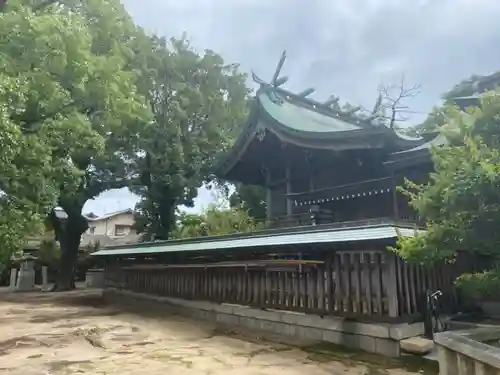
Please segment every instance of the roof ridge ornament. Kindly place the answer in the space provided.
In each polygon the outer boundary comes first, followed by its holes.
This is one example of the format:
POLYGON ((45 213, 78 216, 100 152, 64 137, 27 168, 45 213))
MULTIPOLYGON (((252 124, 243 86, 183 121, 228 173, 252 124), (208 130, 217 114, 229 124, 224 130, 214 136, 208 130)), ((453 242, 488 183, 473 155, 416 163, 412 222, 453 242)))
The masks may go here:
MULTIPOLYGON (((271 84, 275 87, 279 86, 278 83, 284 79, 280 80, 279 75, 283 67, 284 63, 286 59, 286 51, 285 49, 282 53, 274 74, 273 75, 271 82, 271 84)), ((288 78, 284 77, 282 78, 286 78, 282 84, 284 84, 287 80, 288 82, 288 78)))
POLYGON ((280 59, 277 66, 270 83, 268 83, 262 79, 253 71, 251 73, 253 81, 260 85, 263 90, 264 88, 270 100, 276 104, 283 104, 284 100, 277 95, 274 89, 284 84, 288 81, 288 77, 284 76, 279 78, 279 75, 286 59, 286 50, 284 50, 281 55, 280 59))
POLYGON ((299 93, 294 93, 284 90, 280 87, 289 81, 287 76, 279 77, 287 57, 286 49, 282 53, 270 82, 267 82, 259 77, 254 71, 251 71, 251 76, 253 81, 260 85, 261 92, 265 93, 272 102, 281 106, 285 101, 284 95, 288 99, 293 98, 303 100, 307 104, 311 106, 313 110, 321 109, 329 112, 332 116, 348 118, 357 124, 365 124, 373 127, 377 126, 372 122, 379 117, 379 111, 382 99, 380 95, 375 107, 369 116, 362 116, 357 113, 363 108, 360 106, 349 108, 342 108, 338 97, 331 95, 324 103, 308 98, 316 89, 310 88, 304 90, 299 93))

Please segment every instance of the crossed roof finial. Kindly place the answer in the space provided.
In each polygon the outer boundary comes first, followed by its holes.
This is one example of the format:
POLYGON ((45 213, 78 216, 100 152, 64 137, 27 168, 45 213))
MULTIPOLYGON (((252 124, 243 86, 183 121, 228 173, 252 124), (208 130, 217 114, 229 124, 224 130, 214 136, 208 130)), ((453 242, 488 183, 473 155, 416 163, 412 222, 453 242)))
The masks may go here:
POLYGON ((279 77, 279 75, 286 59, 286 51, 287 50, 283 51, 275 71, 271 80, 269 84, 263 80, 259 77, 252 70, 252 79, 257 83, 262 86, 267 86, 278 87, 284 84, 288 81, 288 77, 284 76, 283 77, 279 77))

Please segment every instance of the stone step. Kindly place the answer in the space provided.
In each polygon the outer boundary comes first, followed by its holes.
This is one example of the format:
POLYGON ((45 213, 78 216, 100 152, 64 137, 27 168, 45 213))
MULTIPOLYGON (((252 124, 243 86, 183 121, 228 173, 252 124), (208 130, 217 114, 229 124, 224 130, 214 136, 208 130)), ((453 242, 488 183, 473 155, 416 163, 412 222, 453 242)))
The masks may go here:
POLYGON ((417 336, 415 337, 408 338, 400 341, 400 346, 401 350, 407 353, 423 356, 429 353, 433 350, 434 346, 434 341, 421 337, 417 336))

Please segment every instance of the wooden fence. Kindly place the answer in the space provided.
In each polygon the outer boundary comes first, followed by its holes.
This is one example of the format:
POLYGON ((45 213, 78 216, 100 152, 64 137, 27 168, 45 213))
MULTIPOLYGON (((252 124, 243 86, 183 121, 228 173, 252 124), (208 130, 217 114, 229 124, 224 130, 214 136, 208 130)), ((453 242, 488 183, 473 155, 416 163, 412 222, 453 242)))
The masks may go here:
POLYGON ((443 290, 445 306, 452 309, 457 301, 453 283, 456 277, 464 271, 459 266, 445 264, 429 269, 407 264, 390 252, 384 251, 337 251, 322 260, 305 261, 289 260, 228 262, 207 264, 187 264, 153 265, 137 264, 126 266, 116 264, 108 266, 106 274, 106 286, 140 292, 186 299, 238 304, 256 307, 299 311, 323 315, 347 316, 360 319, 388 321, 412 317, 422 311, 422 302, 427 290, 443 290))

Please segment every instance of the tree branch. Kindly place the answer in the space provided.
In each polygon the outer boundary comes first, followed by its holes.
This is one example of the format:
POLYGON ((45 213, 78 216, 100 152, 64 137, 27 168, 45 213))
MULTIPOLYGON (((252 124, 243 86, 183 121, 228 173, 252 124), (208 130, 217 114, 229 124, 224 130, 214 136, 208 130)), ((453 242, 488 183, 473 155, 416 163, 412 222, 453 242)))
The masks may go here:
POLYGON ((393 129, 397 121, 404 121, 408 119, 408 117, 402 115, 405 113, 412 113, 408 108, 408 106, 401 104, 404 100, 412 98, 419 94, 421 86, 416 84, 409 88, 405 88, 405 78, 403 74, 400 83, 387 86, 382 83, 379 87, 379 92, 382 98, 381 108, 390 109, 392 114, 388 117, 389 121, 389 128, 393 129))

